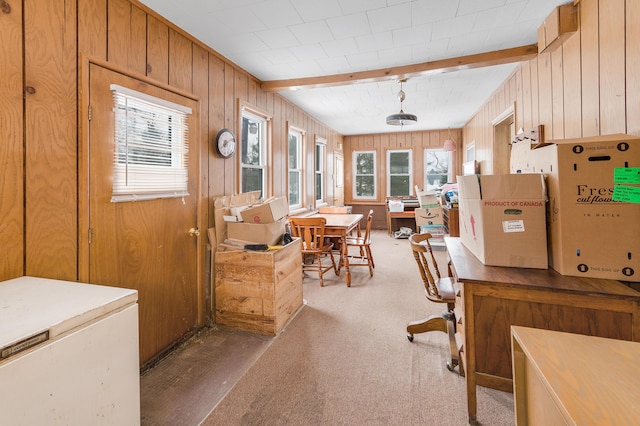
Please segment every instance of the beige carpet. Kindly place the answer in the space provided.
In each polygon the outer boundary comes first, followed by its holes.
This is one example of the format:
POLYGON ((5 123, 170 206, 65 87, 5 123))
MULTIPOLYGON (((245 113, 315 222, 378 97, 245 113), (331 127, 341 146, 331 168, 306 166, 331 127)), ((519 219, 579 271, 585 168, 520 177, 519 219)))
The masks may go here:
MULTIPOLYGON (((374 277, 370 278, 366 267, 354 268, 352 286, 347 288, 343 278, 327 273, 324 287, 320 288, 316 277, 304 278, 304 294, 307 304, 217 406, 202 424, 207 425, 467 425, 466 395, 464 378, 446 369, 448 337, 443 333, 417 334, 412 344, 406 339, 406 323, 440 311, 444 308, 426 300, 408 241, 391 239, 383 230, 373 234, 373 254, 376 264, 374 277)), ((478 420, 485 425, 514 425, 513 395, 507 393, 478 387, 478 420)), ((438 253, 442 272, 446 275, 445 256, 444 251, 438 253)))

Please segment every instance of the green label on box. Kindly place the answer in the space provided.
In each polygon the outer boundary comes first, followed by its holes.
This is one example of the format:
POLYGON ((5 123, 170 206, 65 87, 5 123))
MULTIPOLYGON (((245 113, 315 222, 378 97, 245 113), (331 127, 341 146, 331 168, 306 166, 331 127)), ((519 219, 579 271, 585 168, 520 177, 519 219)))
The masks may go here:
POLYGON ((614 183, 639 184, 640 184, 640 168, 614 168, 614 183))
POLYGON ((635 186, 621 185, 615 185, 612 199, 619 202, 640 203, 640 187, 635 186))

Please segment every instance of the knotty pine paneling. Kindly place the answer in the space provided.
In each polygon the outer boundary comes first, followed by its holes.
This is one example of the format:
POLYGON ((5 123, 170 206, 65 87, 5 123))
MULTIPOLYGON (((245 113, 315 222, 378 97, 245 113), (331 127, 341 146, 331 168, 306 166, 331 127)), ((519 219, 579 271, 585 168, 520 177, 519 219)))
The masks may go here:
POLYGON ((600 80, 599 73, 599 27, 598 18, 599 4, 598 0, 585 0, 580 3, 579 8, 579 27, 581 31, 582 93, 582 137, 596 136, 600 134, 600 101, 599 84, 600 80))
POLYGON ((2 252, 0 259, 0 282, 24 275, 24 253, 23 249, 24 237, 24 207, 23 189, 24 185, 23 152, 22 148, 23 138, 23 126, 22 37, 22 9, 19 0, 5 0, 3 10, 0 14, 0 57, 4 59, 0 61, 0 94, 0 127, 2 134, 0 141, 0 193, 2 197, 0 204, 0 245, 2 252))
MULTIPOLYGON (((238 131, 233 124, 233 113, 227 126, 225 119, 225 65, 223 61, 214 55, 208 55, 208 75, 209 80, 208 93, 206 98, 201 98, 201 103, 206 100, 208 104, 208 151, 208 194, 227 194, 226 181, 229 180, 229 190, 235 186, 235 164, 236 158, 225 160, 217 154, 214 144, 215 138, 220 129, 227 127, 233 130, 239 139, 238 131), (226 170, 226 162, 229 166, 229 171, 226 170)), ((214 226, 213 220, 214 214, 213 197, 209 201, 209 227, 214 226)))
MULTIPOLYGON (((577 137, 587 137, 615 133, 640 134, 640 52, 635 48, 640 41, 640 31, 635 24, 640 14, 638 3, 631 0, 582 0, 579 4, 579 30, 571 36, 554 52, 542 54, 518 67, 522 72, 522 99, 524 130, 528 131, 538 124, 544 124, 546 139, 577 137), (529 104, 531 108, 530 117, 528 112, 529 104)), ((485 157, 487 147, 491 140, 490 123, 497 104, 503 103, 505 90, 511 91, 512 82, 508 79, 481 108, 465 126, 463 130, 465 145, 476 141, 476 153, 485 173, 492 169, 490 158, 485 157)))
POLYGON ((552 135, 553 139, 564 139, 564 87, 563 64, 563 45, 551 52, 552 109, 553 113, 552 135))
POLYGON ((79 52, 100 60, 107 60, 107 0, 78 0, 78 50, 79 52))
POLYGON ((627 104, 627 133, 635 135, 640 135, 640 95, 640 60, 640 33, 640 6, 640 2, 636 0, 627 0, 626 5, 626 78, 627 104))
POLYGON ((141 75, 145 75, 147 71, 146 52, 147 48, 146 44, 147 28, 147 24, 146 13, 134 5, 131 6, 130 38, 132 42, 127 50, 128 60, 128 69, 141 75))
POLYGON ((578 138, 582 136, 582 122, 581 118, 582 114, 581 81, 580 58, 580 28, 578 31, 566 41, 562 47, 563 51, 562 65, 563 73, 563 81, 564 119, 564 138, 578 138))
POLYGON ((532 128, 532 108, 531 101, 532 103, 531 86, 531 61, 526 61, 521 66, 522 99, 516 105, 516 110, 520 110, 522 113, 522 121, 517 122, 517 132, 519 128, 528 129, 532 128))
POLYGON ((26 275, 38 276, 72 281, 77 279, 77 150, 76 31, 76 0, 34 0, 24 4, 24 16, 25 128, 25 208, 26 275))
MULTIPOLYGON (((198 207, 200 224, 208 224, 213 220, 209 218, 207 177, 208 173, 209 143, 209 106, 207 100, 208 95, 209 59, 208 52, 199 45, 193 44, 193 73, 192 82, 193 92, 199 99, 198 103, 199 109, 199 127, 191 130, 190 140, 196 142, 193 146, 199 155, 200 173, 200 180, 198 184, 198 207)), ((207 295, 207 299, 211 300, 211 292, 207 283, 211 283, 211 264, 207 247, 209 242, 207 238, 198 238, 199 256, 197 265, 198 277, 207 277, 198 281, 199 286, 196 294, 207 295), (200 287, 205 284, 205 288, 200 287)), ((212 308, 211 304, 207 305, 207 300, 198 297, 197 302, 198 324, 206 324, 206 318, 211 316, 212 308)), ((201 230, 201 236, 206 234, 205 230, 201 230)))
MULTIPOLYGON (((531 128, 535 127, 540 123, 539 106, 539 86, 538 71, 539 65, 538 57, 530 61, 530 73, 531 81, 530 79, 531 89, 531 128)), ((528 127, 526 131, 530 130, 528 127)))
POLYGON ((188 92, 192 92, 193 66, 193 50, 191 41, 181 34, 171 29, 169 35, 169 84, 174 87, 184 90, 188 92))
POLYGON ((553 96, 551 54, 550 52, 548 53, 544 53, 538 56, 538 79, 539 83, 538 88, 539 102, 538 109, 539 119, 541 123, 545 123, 545 134, 549 135, 553 135, 553 113, 553 96))
POLYGON ((146 55, 147 59, 146 74, 148 77, 165 84, 169 84, 169 29, 167 25, 159 20, 152 16, 147 16, 147 32, 146 37, 147 41, 146 45, 147 49, 146 55))
POLYGON ((600 90, 600 112, 601 134, 625 133, 626 129, 625 122, 626 118, 625 103, 626 105, 625 86, 625 0, 600 0, 599 17, 599 50, 600 80, 599 84, 600 90))
POLYGON ((131 69, 143 74, 146 72, 146 64, 142 71, 131 66, 130 59, 133 59, 129 53, 131 48, 136 51, 140 51, 139 46, 134 47, 134 43, 146 45, 146 36, 141 39, 132 40, 132 23, 134 18, 132 16, 132 6, 130 2, 126 0, 108 0, 108 4, 107 21, 108 25, 107 30, 107 57, 108 61, 125 69, 131 69))

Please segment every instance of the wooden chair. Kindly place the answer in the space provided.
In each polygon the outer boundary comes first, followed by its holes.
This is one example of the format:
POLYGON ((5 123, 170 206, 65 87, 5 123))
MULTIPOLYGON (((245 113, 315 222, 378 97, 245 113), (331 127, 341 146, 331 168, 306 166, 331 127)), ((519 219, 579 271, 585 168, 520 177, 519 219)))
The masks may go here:
POLYGON ((357 247, 359 250, 359 255, 348 254, 350 267, 355 266, 368 266, 370 274, 370 276, 373 276, 373 270, 375 266, 371 251, 371 244, 370 233, 373 214, 373 210, 371 209, 368 214, 364 236, 362 236, 359 228, 356 236, 347 236, 346 239, 347 250, 352 247, 357 247), (350 259, 356 259, 360 261, 352 263, 350 259))
POLYGON ((337 276, 339 272, 332 253, 333 244, 325 240, 325 232, 326 218, 318 218, 292 217, 289 220, 292 230, 293 236, 301 238, 302 246, 301 250, 303 263, 303 271, 314 270, 318 272, 320 284, 323 287, 323 275, 332 268, 337 276), (323 265, 322 261, 327 255, 331 261, 331 265, 323 265), (307 262, 309 256, 314 258, 312 263, 307 262))
POLYGON ((452 372, 456 366, 460 365, 460 375, 464 375, 463 368, 459 361, 459 354, 455 339, 455 317, 454 313, 455 297, 452 277, 441 277, 429 240, 433 236, 427 232, 423 234, 413 234, 409 239, 414 257, 418 266, 425 290, 426 298, 434 303, 443 303, 447 304, 447 310, 439 315, 432 315, 422 320, 410 322, 407 326, 407 339, 412 342, 415 334, 433 331, 440 331, 448 334, 450 350, 450 359, 447 363, 447 368, 452 372), (435 277, 431 271, 431 266, 435 272, 435 277))

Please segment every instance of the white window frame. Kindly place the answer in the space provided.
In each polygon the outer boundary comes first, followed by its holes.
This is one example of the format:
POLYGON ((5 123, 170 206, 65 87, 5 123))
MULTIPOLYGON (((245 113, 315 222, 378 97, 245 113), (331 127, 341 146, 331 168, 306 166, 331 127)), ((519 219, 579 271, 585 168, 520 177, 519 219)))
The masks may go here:
POLYGON ((269 196, 268 190, 269 168, 270 160, 269 162, 268 152, 270 129, 270 117, 255 110, 251 109, 241 105, 240 126, 239 162, 240 166, 239 175, 239 187, 241 193, 261 190, 261 199, 269 196), (244 188, 243 175, 245 170, 260 170, 262 183, 261 188, 244 188), (249 138, 257 139, 258 147, 258 160, 256 164, 244 161, 247 157, 245 151, 249 143, 249 138), (247 127, 246 136, 244 129, 244 122, 245 118, 251 122, 256 122, 258 126, 256 137, 247 127), (245 135, 247 140, 245 141, 245 135))
POLYGON ((325 175, 326 169, 327 149, 326 147, 327 143, 326 139, 317 137, 315 143, 315 147, 314 166, 315 170, 314 181, 314 188, 316 207, 320 205, 326 204, 325 198, 326 196, 326 186, 325 175), (320 194, 318 194, 318 181, 320 184, 320 194))
POLYGON ((112 83, 111 87, 114 103, 114 161, 112 202, 121 202, 181 197, 188 196, 188 157, 189 149, 188 126, 188 117, 192 112, 191 108, 124 87, 112 83))
POLYGON ((373 200, 377 199, 378 188, 377 187, 377 171, 376 150, 366 150, 364 151, 353 151, 352 156, 353 184, 353 191, 352 198, 356 200, 373 200), (358 176, 373 176, 373 196, 363 195, 359 195, 357 189, 358 176), (358 169, 357 164, 359 155, 372 155, 373 165, 373 174, 358 174, 358 169))
POLYGON ((453 182, 453 160, 452 153, 445 151, 442 149, 434 149, 426 148, 424 151, 424 190, 427 191, 439 189, 443 185, 449 182, 453 182), (439 184, 429 184, 429 177, 433 175, 444 175, 444 173, 430 173, 430 167, 432 167, 431 163, 436 164, 434 161, 434 153, 439 160, 443 160, 447 162, 447 174, 445 182, 439 182, 439 184))
POLYGON ((304 200, 304 176, 303 151, 305 135, 305 131, 290 125, 288 129, 287 146, 287 176, 288 188, 289 206, 290 210, 302 208, 304 200), (293 145, 297 150, 293 153, 295 158, 291 158, 292 154, 291 150, 292 138, 296 140, 293 145), (297 194, 293 194, 292 187, 294 183, 298 185, 298 189, 297 194), (297 195, 298 200, 296 203, 293 195, 297 195), (294 177, 292 180, 292 173, 294 177))
POLYGON ((413 192, 413 168, 412 149, 403 149, 401 150, 387 150, 387 196, 410 196, 413 192), (391 173, 391 156, 396 153, 408 153, 408 173, 391 173), (407 189, 407 193, 399 194, 391 194, 391 180, 392 176, 407 176, 409 181, 407 189))

